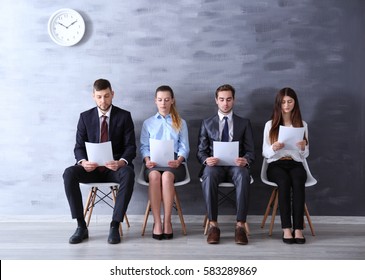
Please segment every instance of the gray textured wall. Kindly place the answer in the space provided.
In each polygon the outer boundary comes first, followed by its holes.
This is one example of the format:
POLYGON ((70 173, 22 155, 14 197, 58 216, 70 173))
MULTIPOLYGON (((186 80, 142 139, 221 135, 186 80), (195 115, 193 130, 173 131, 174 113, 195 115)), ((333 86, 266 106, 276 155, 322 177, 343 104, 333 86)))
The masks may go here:
MULTIPOLYGON (((196 177, 199 167, 195 157, 197 137, 200 121, 216 111, 213 94, 216 87, 224 83, 231 83, 237 90, 236 113, 250 118, 254 129, 258 161, 253 169, 255 182, 252 186, 250 214, 262 214, 270 191, 259 181, 263 124, 270 116, 274 96, 278 88, 290 86, 298 91, 304 119, 309 123, 311 145, 310 166, 319 183, 307 191, 308 205, 313 215, 365 215, 364 163, 364 98, 365 2, 353 0, 284 0, 260 1, 252 0, 218 1, 211 0, 153 1, 114 1, 82 0, 78 1, 0 0, 0 89, 1 97, 0 142, 1 150, 0 173, 0 215, 43 214, 69 214, 63 188, 62 175, 64 168, 74 163, 73 152, 76 124, 80 112, 95 105, 91 97, 91 85, 96 78, 104 77, 111 81, 116 93, 115 104, 131 111, 139 138, 142 121, 156 111, 153 101, 154 88, 162 84, 169 84, 174 88, 181 115, 188 121, 191 144, 190 167, 193 180, 189 186, 179 189, 184 214, 204 214, 204 208, 200 186, 196 177), (85 17, 87 32, 82 42, 73 47, 61 47, 53 43, 47 33, 47 23, 50 15, 56 10, 67 6, 77 10, 85 17)), ((147 189, 136 184, 129 210, 130 214, 143 214, 147 197, 147 189)), ((224 205, 223 213, 233 213, 231 205, 224 205)), ((111 213, 108 208, 99 208, 98 213, 111 213)), ((138 157, 135 162, 137 173, 140 166, 138 157)))

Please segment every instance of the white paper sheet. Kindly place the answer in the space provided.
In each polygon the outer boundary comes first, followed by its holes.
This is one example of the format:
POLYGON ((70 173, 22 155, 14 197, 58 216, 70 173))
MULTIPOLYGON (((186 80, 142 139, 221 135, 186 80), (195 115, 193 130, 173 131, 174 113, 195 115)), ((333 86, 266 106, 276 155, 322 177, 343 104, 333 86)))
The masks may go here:
POLYGON ((174 140, 162 140, 150 139, 150 158, 152 162, 156 162, 158 166, 163 167, 167 167, 169 161, 174 160, 174 140))
POLYGON ((284 143, 285 144, 284 149, 293 150, 298 150, 298 147, 295 145, 299 142, 303 140, 305 129, 304 127, 292 127, 280 126, 279 129, 278 142, 284 143))
POLYGON ((221 166, 234 166, 236 165, 235 160, 238 158, 239 154, 239 143, 238 141, 228 142, 224 142, 214 141, 213 144, 213 156, 220 159, 218 165, 221 166))
POLYGON ((114 160, 112 150, 111 141, 100 143, 95 143, 85 142, 88 159, 88 161, 92 162, 96 162, 99 166, 105 166, 106 163, 114 160))

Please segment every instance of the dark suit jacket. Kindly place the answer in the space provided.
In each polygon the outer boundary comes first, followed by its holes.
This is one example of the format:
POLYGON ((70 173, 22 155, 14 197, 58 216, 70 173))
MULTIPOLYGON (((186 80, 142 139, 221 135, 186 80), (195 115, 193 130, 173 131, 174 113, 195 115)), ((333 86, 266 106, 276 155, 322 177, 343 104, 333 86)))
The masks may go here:
MULTIPOLYGON (((112 147, 114 160, 119 160, 123 158, 128 161, 128 164, 133 166, 132 161, 136 155, 136 149, 134 125, 130 112, 127 111, 113 105, 111 109, 108 130, 109 136, 108 140, 112 142, 112 147)), ((82 159, 87 159, 87 155, 86 151, 85 142, 98 143, 100 142, 100 119, 99 119, 97 107, 91 109, 80 114, 80 116, 77 128, 76 143, 74 150, 75 157, 77 162, 82 159)))
MULTIPOLYGON (((217 113, 215 115, 207 119, 203 120, 201 126, 199 134, 198 145, 197 157, 200 163, 203 164, 207 158, 213 156, 213 141, 220 141, 219 128, 219 117, 217 113)), ((251 125, 249 120, 238 116, 233 113, 233 137, 232 141, 239 141, 239 157, 245 157, 250 165, 255 161, 253 135, 251 125)))

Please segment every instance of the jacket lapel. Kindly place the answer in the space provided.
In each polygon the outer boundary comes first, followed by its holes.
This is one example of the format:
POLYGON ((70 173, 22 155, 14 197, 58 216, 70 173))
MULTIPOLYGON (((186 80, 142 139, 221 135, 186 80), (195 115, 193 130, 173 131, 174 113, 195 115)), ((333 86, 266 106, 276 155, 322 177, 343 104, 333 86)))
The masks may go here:
POLYGON ((212 134, 212 139, 215 139, 215 141, 219 141, 220 140, 219 129, 219 118, 218 114, 213 118, 212 122, 212 126, 211 130, 212 134))

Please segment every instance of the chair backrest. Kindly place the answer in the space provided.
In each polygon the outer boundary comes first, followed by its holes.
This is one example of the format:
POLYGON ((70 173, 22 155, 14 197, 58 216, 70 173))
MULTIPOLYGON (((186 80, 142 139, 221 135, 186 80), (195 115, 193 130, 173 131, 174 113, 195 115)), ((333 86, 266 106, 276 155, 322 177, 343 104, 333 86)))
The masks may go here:
MULTIPOLYGON (((190 179, 190 175, 187 164, 186 162, 181 163, 184 165, 186 173, 184 180, 180 181, 174 183, 174 186, 181 186, 186 184, 190 182, 191 178, 190 179)), ((145 164, 142 164, 142 166, 139 174, 136 181, 140 184, 148 187, 149 183, 145 181, 144 175, 145 167, 146 169, 145 164)))
MULTIPOLYGON (((268 163, 266 158, 264 158, 262 163, 261 174, 261 178, 262 182, 268 185, 272 186, 277 187, 277 184, 268 180, 267 175, 267 171, 268 163)), ((307 187, 314 186, 317 182, 317 181, 312 175, 309 169, 308 163, 307 162, 305 158, 303 162, 303 167, 304 167, 307 173, 307 179, 305 185, 307 187)))

